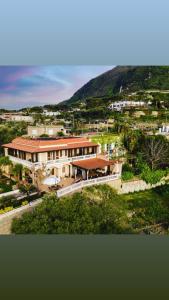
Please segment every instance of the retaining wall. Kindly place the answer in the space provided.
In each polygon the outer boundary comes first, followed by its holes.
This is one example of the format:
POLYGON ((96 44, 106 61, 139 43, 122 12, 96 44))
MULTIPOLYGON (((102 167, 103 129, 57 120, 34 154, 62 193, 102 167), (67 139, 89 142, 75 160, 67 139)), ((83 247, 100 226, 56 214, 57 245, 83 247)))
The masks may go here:
POLYGON ((42 199, 37 199, 39 200, 35 200, 30 206, 29 204, 15 209, 4 214, 0 215, 0 234, 10 234, 11 232, 11 224, 13 219, 16 218, 20 218, 23 213, 31 211, 32 209, 42 202, 42 199))
POLYGON ((156 184, 151 185, 146 183, 145 181, 141 180, 131 180, 133 181, 121 182, 121 185, 119 189, 118 188, 118 193, 121 194, 131 193, 145 190, 149 189, 165 184, 165 182, 164 180, 156 184))

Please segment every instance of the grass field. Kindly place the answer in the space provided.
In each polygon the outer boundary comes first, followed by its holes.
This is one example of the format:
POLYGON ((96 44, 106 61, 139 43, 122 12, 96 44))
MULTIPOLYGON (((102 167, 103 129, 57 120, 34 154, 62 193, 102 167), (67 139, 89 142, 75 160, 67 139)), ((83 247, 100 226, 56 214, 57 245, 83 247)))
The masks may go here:
POLYGON ((116 134, 108 133, 104 133, 102 134, 93 136, 92 139, 93 142, 100 143, 101 145, 105 144, 109 144, 117 142, 118 144, 121 140, 121 136, 116 134))

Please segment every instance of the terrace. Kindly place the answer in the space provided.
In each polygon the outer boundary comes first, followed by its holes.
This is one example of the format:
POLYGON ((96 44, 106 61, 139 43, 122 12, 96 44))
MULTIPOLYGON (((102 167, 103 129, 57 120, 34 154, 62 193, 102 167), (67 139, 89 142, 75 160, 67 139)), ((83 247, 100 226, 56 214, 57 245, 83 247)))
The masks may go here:
POLYGON ((64 163, 71 162, 88 159, 97 157, 96 156, 96 154, 90 154, 86 155, 70 157, 65 157, 54 160, 48 160, 44 162, 34 162, 34 163, 17 157, 11 156, 9 155, 10 160, 14 163, 18 163, 21 164, 26 167, 30 169, 35 168, 35 170, 36 170, 43 167, 44 163, 48 167, 56 167, 60 165, 58 164, 64 163))

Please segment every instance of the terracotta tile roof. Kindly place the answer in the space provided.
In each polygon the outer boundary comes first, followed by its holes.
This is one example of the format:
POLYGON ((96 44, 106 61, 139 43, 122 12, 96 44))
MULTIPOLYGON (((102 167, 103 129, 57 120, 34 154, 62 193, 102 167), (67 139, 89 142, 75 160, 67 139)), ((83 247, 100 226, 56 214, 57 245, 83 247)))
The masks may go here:
POLYGON ((112 160, 110 161, 98 158, 91 158, 93 159, 89 159, 78 161, 77 161, 70 163, 74 166, 84 169, 88 170, 93 169, 104 168, 105 166, 109 166, 115 164, 116 162, 116 160, 112 160))
POLYGON ((88 139, 84 138, 70 138, 66 139, 62 138, 63 139, 49 140, 41 140, 29 139, 20 137, 15 139, 10 143, 2 145, 4 146, 2 147, 15 149, 19 150, 32 153, 59 150, 72 149, 76 148, 87 147, 98 146, 97 144, 89 141, 88 139))

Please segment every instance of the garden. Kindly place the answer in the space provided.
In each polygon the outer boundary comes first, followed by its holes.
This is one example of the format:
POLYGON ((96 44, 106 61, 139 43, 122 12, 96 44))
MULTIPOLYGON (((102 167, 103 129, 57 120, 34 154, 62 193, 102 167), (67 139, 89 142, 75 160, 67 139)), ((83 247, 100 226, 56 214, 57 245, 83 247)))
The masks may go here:
POLYGON ((169 185, 161 186, 150 190, 122 195, 118 195, 109 185, 101 185, 84 188, 82 192, 78 193, 58 199, 55 194, 51 194, 45 195, 42 203, 35 208, 32 212, 26 213, 19 219, 14 219, 12 226, 12 232, 18 234, 66 234, 117 234, 169 234, 169 185))
POLYGON ((31 202, 35 200, 43 195, 43 193, 38 192, 36 188, 32 185, 28 184, 24 185, 19 185, 18 187, 20 192, 16 195, 2 196, 0 198, 0 215, 19 207, 26 205, 31 202))
POLYGON ((12 191, 16 184, 17 183, 13 180, 5 176, 1 176, 0 179, 0 194, 12 191))

